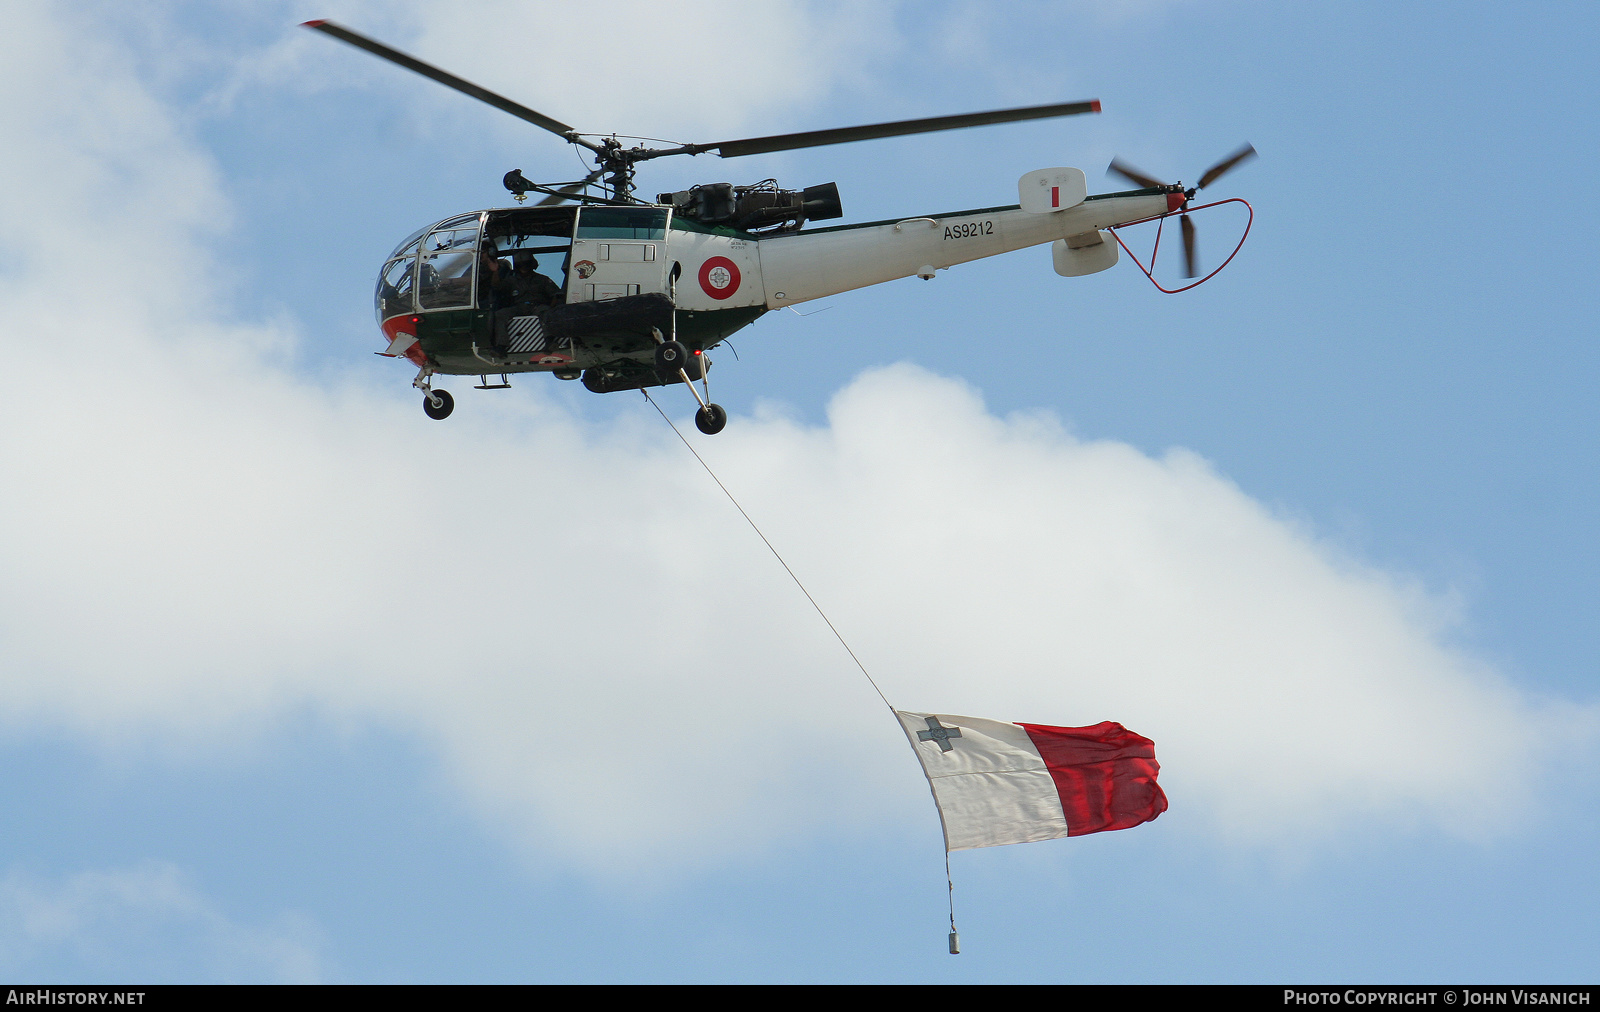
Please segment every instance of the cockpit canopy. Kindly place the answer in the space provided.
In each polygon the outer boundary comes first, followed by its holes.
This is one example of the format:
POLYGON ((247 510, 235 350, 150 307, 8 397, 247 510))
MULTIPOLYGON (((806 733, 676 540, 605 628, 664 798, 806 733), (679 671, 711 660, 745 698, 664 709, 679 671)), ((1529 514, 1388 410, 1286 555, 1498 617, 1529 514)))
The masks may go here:
MULTIPOLYGON (((484 211, 456 216, 415 232, 397 246, 380 272, 375 295, 375 310, 379 323, 396 316, 429 311, 471 308, 477 305, 477 272, 480 249, 495 257, 524 251, 538 254, 565 253, 570 250, 577 208, 570 207, 535 207, 484 211)), ((565 258, 540 257, 540 270, 548 275, 565 275, 565 258)), ((661 229, 665 227, 666 212, 660 209, 661 229)))
POLYGON ((473 304, 471 286, 483 213, 476 212, 450 219, 416 232, 397 247, 380 273, 376 294, 376 311, 379 322, 395 316, 430 309, 464 307, 473 304))

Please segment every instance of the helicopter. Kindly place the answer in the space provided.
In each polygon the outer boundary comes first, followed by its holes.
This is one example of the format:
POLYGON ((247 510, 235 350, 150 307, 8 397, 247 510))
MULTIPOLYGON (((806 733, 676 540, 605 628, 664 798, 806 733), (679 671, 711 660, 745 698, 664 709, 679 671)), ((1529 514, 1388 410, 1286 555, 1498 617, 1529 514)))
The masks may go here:
POLYGON ((1050 242, 1054 272, 1065 277, 1087 276, 1116 266, 1123 243, 1115 229, 1180 215, 1186 278, 1198 275, 1192 212, 1195 193, 1256 153, 1249 144, 1210 168, 1195 187, 1163 182, 1115 160, 1108 169, 1136 184, 1138 189, 1090 195, 1084 171, 1070 167, 1037 168, 1018 179, 1018 204, 812 228, 808 223, 844 217, 836 183, 788 190, 769 179, 749 185, 710 182, 642 201, 634 195, 636 164, 661 157, 712 152, 724 158, 920 133, 1101 112, 1098 99, 663 148, 626 146, 618 135, 589 134, 326 19, 305 25, 529 122, 588 152, 596 166, 584 179, 542 185, 511 169, 501 180, 517 205, 467 212, 420 228, 397 245, 380 270, 374 304, 386 347, 379 355, 408 359, 419 370, 414 382, 429 418, 443 420, 455 407, 451 393, 432 384, 435 375, 478 376, 478 389, 508 388, 511 374, 546 372, 600 394, 682 383, 697 401, 696 427, 710 436, 725 428, 728 413, 709 398, 710 351, 767 312, 908 276, 931 280, 939 269, 1050 242))

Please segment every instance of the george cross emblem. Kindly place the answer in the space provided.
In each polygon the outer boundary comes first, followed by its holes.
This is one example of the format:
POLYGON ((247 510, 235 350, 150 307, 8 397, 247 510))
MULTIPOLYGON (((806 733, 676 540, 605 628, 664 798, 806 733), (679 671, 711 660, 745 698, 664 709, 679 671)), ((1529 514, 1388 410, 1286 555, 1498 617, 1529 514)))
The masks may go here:
POLYGON ((942 726, 937 717, 930 716, 925 719, 929 729, 917 731, 919 742, 936 741, 942 752, 951 751, 953 747, 948 739, 962 737, 960 728, 942 726))

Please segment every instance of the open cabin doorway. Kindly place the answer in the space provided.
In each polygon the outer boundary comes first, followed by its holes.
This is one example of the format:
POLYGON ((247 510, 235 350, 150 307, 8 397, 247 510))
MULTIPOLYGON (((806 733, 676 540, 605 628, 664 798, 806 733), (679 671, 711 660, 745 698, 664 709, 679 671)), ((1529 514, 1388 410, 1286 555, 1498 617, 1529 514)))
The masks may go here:
POLYGON ((561 292, 566 292, 567 274, 570 268, 572 238, 577 208, 570 207, 537 207, 490 211, 485 226, 485 241, 493 244, 497 255, 515 271, 519 263, 531 256, 537 265, 534 270, 552 281, 561 292))

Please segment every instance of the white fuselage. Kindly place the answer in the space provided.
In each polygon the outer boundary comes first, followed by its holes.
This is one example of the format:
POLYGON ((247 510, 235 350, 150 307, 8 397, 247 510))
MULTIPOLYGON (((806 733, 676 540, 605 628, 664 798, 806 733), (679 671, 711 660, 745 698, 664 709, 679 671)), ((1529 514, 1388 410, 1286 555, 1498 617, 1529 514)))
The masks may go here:
MULTIPOLYGON (((697 351, 711 348, 765 312, 905 277, 932 277, 939 269, 1028 247, 1054 243, 1052 261, 1056 273, 1072 277, 1106 270, 1117 262, 1117 244, 1104 229, 1169 213, 1182 204, 1182 193, 1147 190, 1092 196, 1082 195, 1080 170, 1051 169, 1029 174, 1018 187, 1026 198, 1030 178, 1075 173, 1079 196, 1059 210, 1013 205, 764 235, 676 219, 667 206, 638 205, 627 210, 650 221, 641 225, 617 224, 615 207, 577 209, 564 294, 567 307, 650 294, 667 295, 676 314, 656 329, 670 330, 697 351)), ((403 355, 434 371, 463 374, 561 370, 602 366, 614 361, 649 362, 654 354, 650 331, 631 325, 574 337, 560 348, 509 349, 510 320, 499 335, 482 298, 475 256, 483 221, 524 213, 516 208, 457 217, 441 224, 386 265, 380 287, 382 322, 389 355, 403 355), (389 275, 405 280, 422 270, 416 302, 389 275), (406 267, 419 255, 427 261, 422 269, 406 267), (496 338, 506 338, 507 350, 493 351, 496 338), (447 236, 456 244, 444 252, 439 237, 447 236)), ((562 253, 558 235, 534 232, 529 236, 502 234, 501 250, 512 249, 503 240, 535 245, 547 257, 562 253)))

